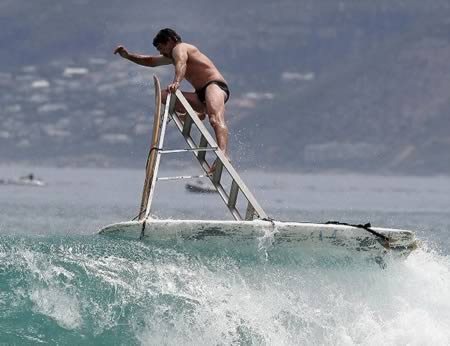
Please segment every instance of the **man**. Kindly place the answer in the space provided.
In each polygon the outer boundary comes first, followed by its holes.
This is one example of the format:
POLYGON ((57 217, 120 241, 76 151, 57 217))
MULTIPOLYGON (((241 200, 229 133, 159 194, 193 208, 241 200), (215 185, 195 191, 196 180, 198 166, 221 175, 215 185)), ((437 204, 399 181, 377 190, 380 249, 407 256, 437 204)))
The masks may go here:
MULTIPOLYGON (((174 93, 179 87, 182 80, 185 79, 194 87, 195 92, 183 92, 183 94, 194 110, 199 113, 202 121, 207 113, 210 123, 214 130, 219 148, 221 149, 227 158, 229 158, 227 149, 228 139, 228 131, 224 116, 225 106, 230 94, 228 87, 224 78, 212 61, 197 48, 194 45, 183 43, 180 37, 174 30, 167 28, 159 31, 152 43, 161 54, 157 56, 140 55, 129 53, 125 47, 119 46, 115 49, 114 53, 137 64, 150 67, 173 64, 175 67, 175 76, 172 83, 162 93, 162 99, 164 104, 169 92, 174 93)), ((179 103, 175 106, 178 111, 185 111, 179 103)), ((214 167, 210 170, 213 171, 214 167)))

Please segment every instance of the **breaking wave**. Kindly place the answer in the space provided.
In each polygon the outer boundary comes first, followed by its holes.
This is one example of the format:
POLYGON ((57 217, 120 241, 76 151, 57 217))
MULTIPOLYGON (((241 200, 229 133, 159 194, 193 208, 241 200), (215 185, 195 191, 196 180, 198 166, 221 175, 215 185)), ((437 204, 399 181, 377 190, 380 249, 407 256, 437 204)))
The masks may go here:
POLYGON ((84 343, 153 345, 168 344, 199 345, 285 345, 302 344, 317 345, 330 344, 347 345, 450 344, 450 262, 449 257, 421 247, 405 259, 387 259, 384 269, 374 262, 358 259, 358 253, 350 254, 344 259, 331 256, 313 260, 310 253, 300 249, 278 250, 267 234, 264 238, 256 240, 254 246, 210 247, 208 241, 200 241, 191 246, 185 243, 169 244, 151 244, 139 241, 120 240, 99 236, 0 236, 0 342, 13 344, 47 342, 66 344, 84 343))

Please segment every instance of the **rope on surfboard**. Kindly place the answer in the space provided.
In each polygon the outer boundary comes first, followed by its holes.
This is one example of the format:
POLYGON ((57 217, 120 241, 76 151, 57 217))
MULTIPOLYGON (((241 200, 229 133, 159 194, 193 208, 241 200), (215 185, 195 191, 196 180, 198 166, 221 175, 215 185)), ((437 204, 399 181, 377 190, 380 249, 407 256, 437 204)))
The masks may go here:
POLYGON ((390 247, 390 241, 389 237, 386 236, 372 229, 371 230, 371 225, 370 223, 362 224, 352 224, 336 221, 329 221, 324 224, 341 225, 350 226, 363 229, 384 241, 380 243, 386 248, 389 249, 390 247))

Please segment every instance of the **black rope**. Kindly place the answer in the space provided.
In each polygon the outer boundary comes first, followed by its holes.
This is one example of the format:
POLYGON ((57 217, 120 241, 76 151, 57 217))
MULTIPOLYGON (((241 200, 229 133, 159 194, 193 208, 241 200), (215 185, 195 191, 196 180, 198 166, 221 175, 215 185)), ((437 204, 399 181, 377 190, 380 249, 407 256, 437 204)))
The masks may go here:
POLYGON ((275 220, 272 218, 268 216, 266 218, 262 218, 261 220, 271 222, 274 227, 275 225, 275 220))
POLYGON ((324 224, 341 225, 350 226, 363 229, 384 241, 382 244, 385 248, 389 248, 390 246, 389 241, 390 243, 390 238, 386 236, 372 229, 371 230, 371 225, 370 223, 362 224, 352 224, 336 221, 329 221, 324 224))
POLYGON ((153 150, 159 150, 157 151, 161 150, 157 147, 155 146, 152 146, 150 149, 148 156, 148 158, 147 163, 153 150))
POLYGON ((264 221, 270 222, 272 226, 272 230, 275 231, 276 229, 275 220, 272 218, 268 216, 265 218, 260 219, 264 221))
POLYGON ((145 211, 146 210, 141 210, 143 211, 139 212, 139 214, 134 217, 131 221, 134 221, 140 217, 145 211))

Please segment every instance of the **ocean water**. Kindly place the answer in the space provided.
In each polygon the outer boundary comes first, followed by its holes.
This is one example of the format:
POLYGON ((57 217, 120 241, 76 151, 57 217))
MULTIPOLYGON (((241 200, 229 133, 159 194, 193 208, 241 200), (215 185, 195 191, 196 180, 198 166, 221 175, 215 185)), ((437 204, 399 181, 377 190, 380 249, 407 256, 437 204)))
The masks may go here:
MULTIPOLYGON (((450 177, 392 177, 328 174, 312 175, 280 174, 244 171, 242 176, 270 216, 283 220, 323 222, 330 220, 361 223, 369 222, 377 226, 414 229, 419 240, 419 247, 406 258, 386 258, 385 268, 354 253, 336 255, 333 249, 322 249, 320 255, 312 249, 278 248, 262 237, 249 246, 237 243, 222 247, 212 246, 206 241, 193 244, 180 242, 163 244, 119 239, 97 235, 96 231, 104 225, 133 218, 137 213, 144 175, 143 170, 43 168, 0 165, 0 178, 11 178, 31 172, 48 182, 47 187, 0 186, 0 344, 205 345, 449 345, 450 338, 450 177)), ((154 213, 156 217, 189 218, 228 218, 221 201, 214 195, 198 195, 187 192, 183 182, 162 183, 157 186, 154 213)), ((167 176, 178 173, 167 169, 167 176)))

